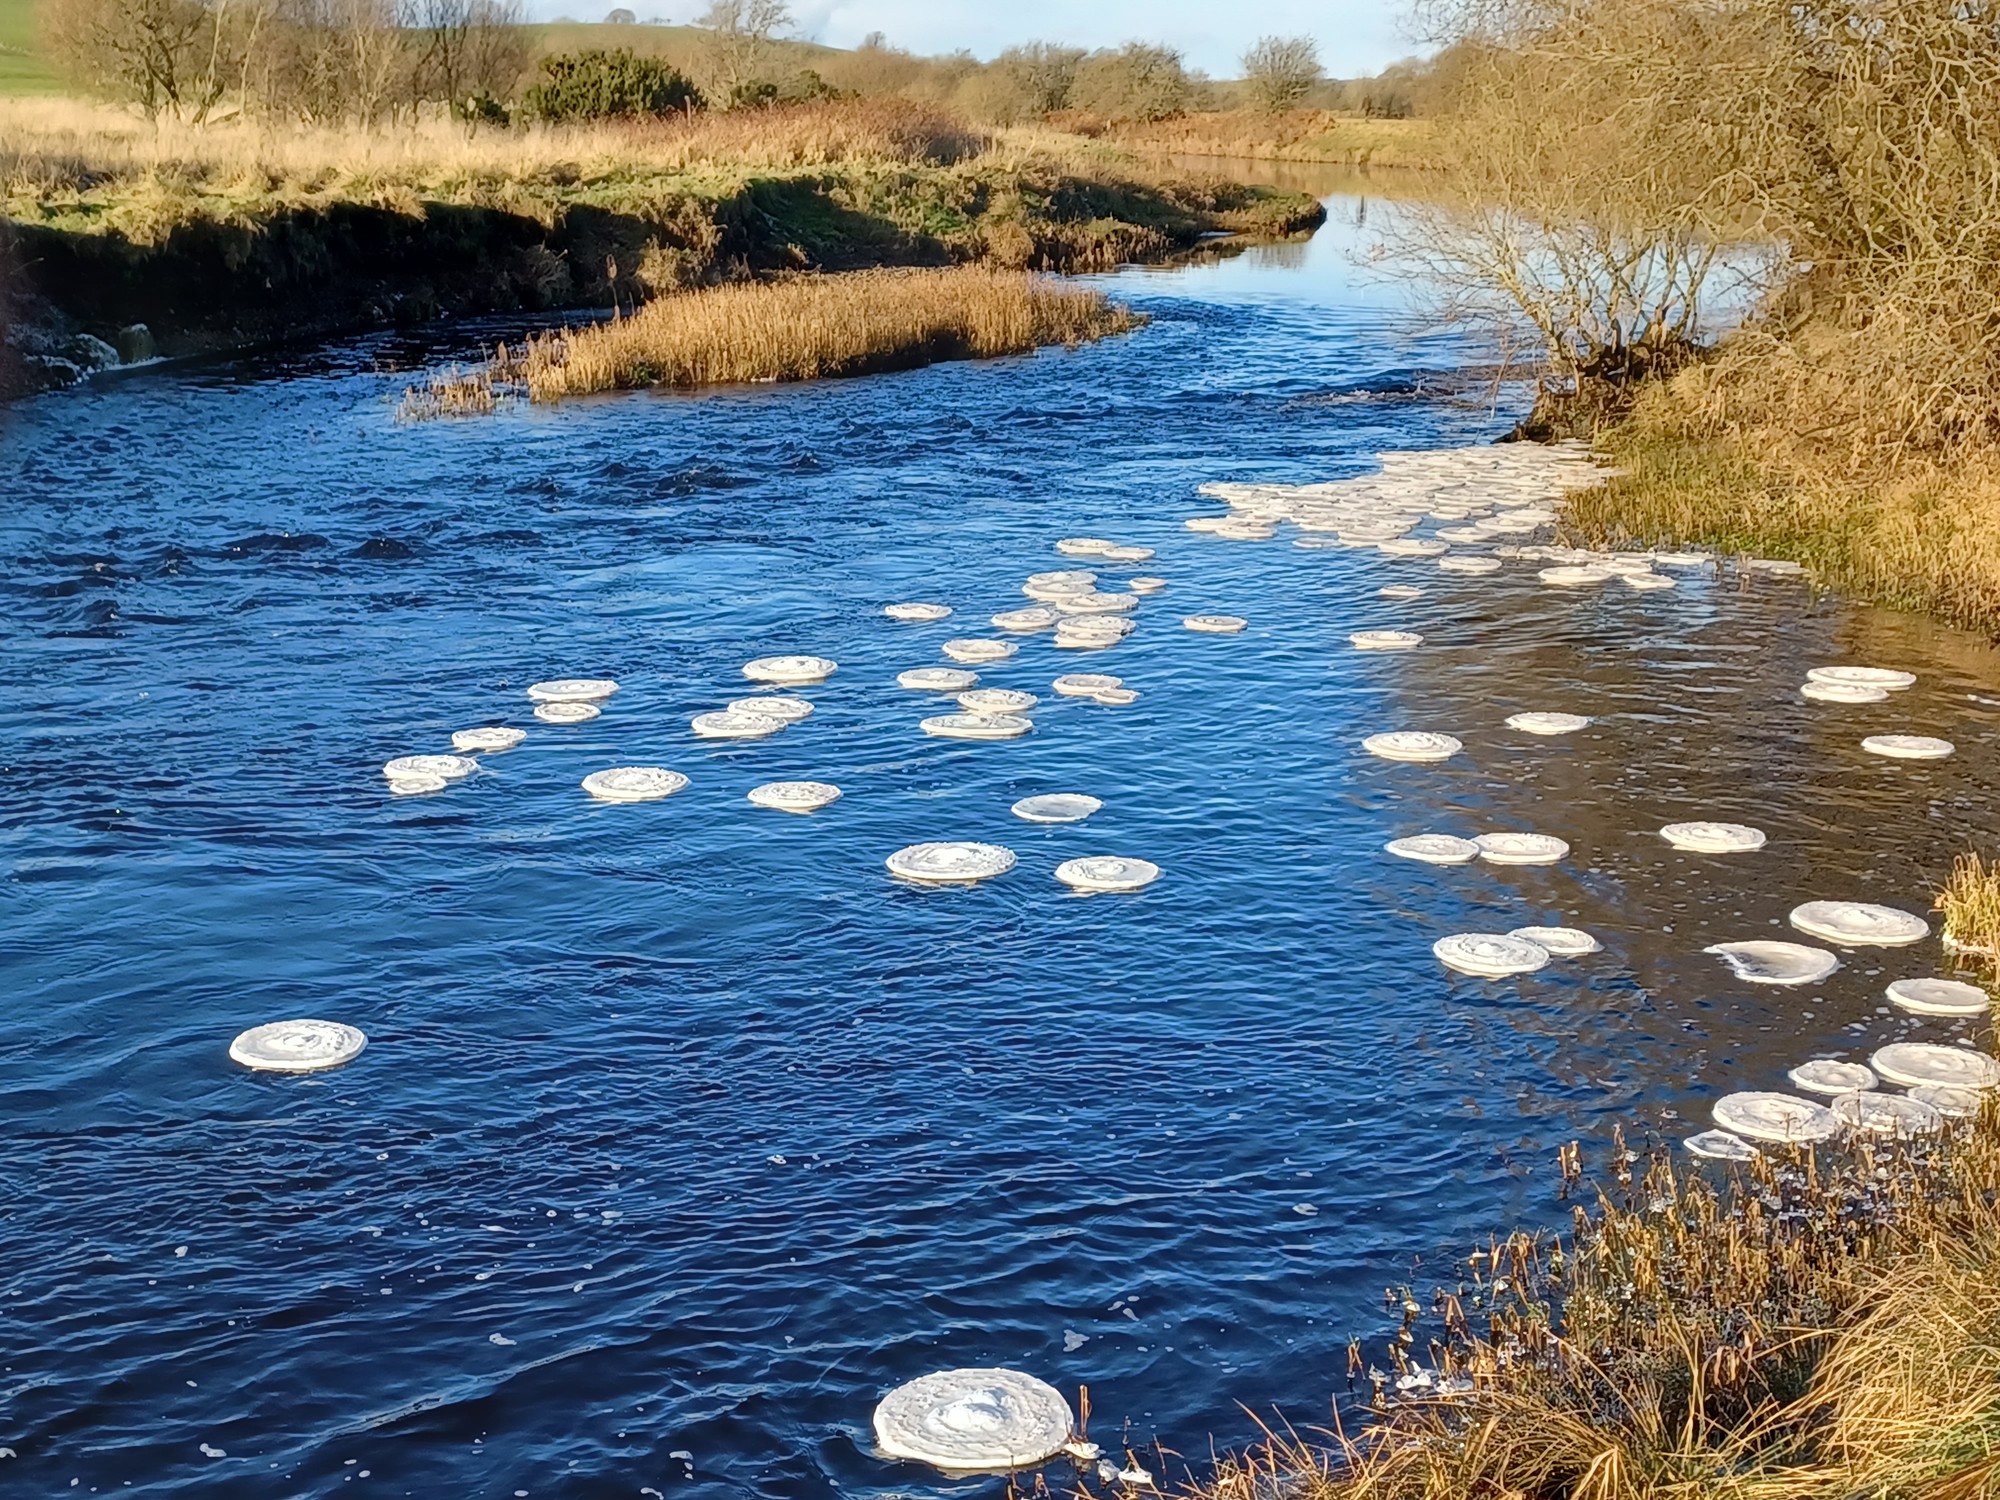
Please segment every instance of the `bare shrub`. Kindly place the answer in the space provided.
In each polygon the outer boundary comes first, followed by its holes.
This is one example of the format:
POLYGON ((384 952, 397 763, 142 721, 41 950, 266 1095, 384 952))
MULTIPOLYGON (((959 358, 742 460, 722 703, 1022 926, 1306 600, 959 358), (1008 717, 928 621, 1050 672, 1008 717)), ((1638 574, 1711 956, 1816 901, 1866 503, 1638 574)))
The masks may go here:
POLYGON ((1298 107, 1323 76, 1315 41, 1309 36, 1288 37, 1263 36, 1241 58, 1247 90, 1254 106, 1269 113, 1281 113, 1298 107))

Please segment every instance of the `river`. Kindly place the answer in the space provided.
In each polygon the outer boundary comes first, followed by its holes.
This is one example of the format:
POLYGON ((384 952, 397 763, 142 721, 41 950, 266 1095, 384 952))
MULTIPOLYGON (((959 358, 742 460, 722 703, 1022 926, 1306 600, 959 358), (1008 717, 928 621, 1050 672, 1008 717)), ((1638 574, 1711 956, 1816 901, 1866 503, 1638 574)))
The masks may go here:
POLYGON ((0 417, 9 692, 0 702, 7 1005, 0 1007, 1 1485, 18 1495, 999 1497, 1004 1480, 946 1478, 872 1453, 869 1411, 891 1384, 951 1364, 1014 1364, 1090 1397, 1093 1438, 1189 1455, 1254 1435, 1237 1403, 1308 1426, 1327 1419, 1353 1334, 1380 1340, 1385 1285, 1449 1279, 1456 1249, 1516 1223, 1559 1224, 1552 1154, 1617 1122, 1676 1141, 1725 1089, 1778 1087, 1792 1062, 1968 1028, 1888 1014, 1884 980, 1933 970, 1936 948, 1860 956, 1810 990, 1747 990, 1700 949, 1728 937, 1778 936, 1795 901, 1852 897, 1918 909, 2000 792, 2000 668, 1982 640, 1768 579, 1692 573, 1661 594, 1544 589, 1526 564, 1480 579, 1359 552, 1219 541, 1184 529, 1205 480, 1310 481, 1365 473, 1380 450, 1479 443, 1507 427, 1521 393, 1449 388, 1476 348, 1431 333, 1350 258, 1385 205, 1346 191, 1313 242, 1095 280, 1153 315, 1140 334, 1087 348, 816 385, 606 398, 476 420, 400 424, 395 403, 413 365, 469 353, 494 325, 159 369, 28 402, 0 417), (1042 692, 1057 671, 1111 670, 1142 695, 1126 708, 1052 699, 1025 740, 964 745, 917 732, 936 702, 893 683, 1004 608, 1077 532, 1153 547, 1166 587, 1112 652, 1067 653, 1034 636, 983 681, 1042 692), (778 651, 836 658, 811 718, 764 742, 699 741, 687 720, 747 692, 742 663, 778 651), (1429 953, 1438 935, 1551 921, 1595 932, 1606 951, 1500 984, 1448 974, 1429 953), (371 1039, 352 1066, 308 1079, 246 1073, 225 1052, 243 1027, 296 1014, 351 1021, 371 1039), (1491 827, 1559 833, 1574 849, 1559 866, 1426 868, 1380 852, 1399 833, 1491 827), (495 721, 532 732, 442 795, 390 798, 379 766, 495 721), (1012 874, 968 891, 899 886, 883 857, 920 838, 989 839, 1020 854, 1012 874), (1805 669, 1839 660, 1908 667, 1920 683, 1882 706, 1802 703, 1805 669), (1073 897, 1049 873, 1076 853, 1141 855, 1166 873, 1139 896, 1073 897), (578 674, 619 680, 601 719, 561 729, 528 718, 526 683, 578 674), (587 771, 634 762, 674 767, 692 786, 664 803, 611 807, 578 791, 587 771), (1675 853, 1654 830, 1685 817, 1755 823, 1771 846, 1730 860, 1675 853), (1405 726, 1456 732, 1467 752, 1433 768, 1369 759, 1360 737, 1405 726), (844 799, 810 818, 751 807, 744 792, 781 776, 836 781, 844 799), (1948 735, 1959 754, 1936 764, 1880 761, 1855 746, 1880 728, 1948 735), (1105 800, 1088 824, 1035 827, 1009 815, 1014 798, 1059 789, 1105 800), (1521 708, 1593 715, 1578 735, 1538 740, 1499 727, 1521 708), (1410 653, 1350 652, 1348 631, 1404 624, 1428 637, 1410 653), (909 598, 957 606, 944 625, 891 624, 880 607, 909 598), (1181 614, 1223 610, 1253 622, 1234 638, 1181 630, 1181 614))

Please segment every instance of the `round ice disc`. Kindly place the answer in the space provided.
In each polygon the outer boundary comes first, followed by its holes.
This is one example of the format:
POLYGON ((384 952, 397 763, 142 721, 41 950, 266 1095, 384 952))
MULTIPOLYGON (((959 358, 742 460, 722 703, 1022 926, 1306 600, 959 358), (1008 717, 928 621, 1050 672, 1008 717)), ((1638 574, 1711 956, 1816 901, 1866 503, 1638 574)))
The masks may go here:
POLYGON ((1068 794, 1059 793, 1030 796, 1019 800, 1012 805, 1011 811, 1015 816, 1034 823, 1067 823, 1085 819, 1103 807, 1101 800, 1084 794, 1068 794))
POLYGON ((1660 835, 1676 848, 1697 852, 1712 853, 1747 852, 1761 848, 1767 843, 1766 834, 1752 827, 1730 823, 1697 821, 1669 824, 1660 829, 1660 835))
POLYGON ((1037 1463, 1061 1451, 1071 1437, 1074 1422, 1066 1400, 1054 1387, 1023 1373, 1007 1369, 975 1368, 938 1371, 893 1389, 877 1405, 872 1419, 878 1445, 887 1455, 921 1461, 948 1472, 1014 1469, 1037 1463))
POLYGON ((1684 1139, 1683 1146, 1693 1155, 1707 1159, 1731 1161, 1750 1161, 1761 1157, 1761 1152, 1740 1137, 1723 1130, 1709 1130, 1684 1139))
POLYGON ((1051 685, 1058 695, 1076 697, 1094 697, 1103 692, 1123 687, 1123 679, 1107 674, 1075 673, 1059 675, 1051 685))
POLYGON ((1934 1133, 1943 1127, 1942 1113, 1929 1103, 1906 1096, 1879 1092, 1850 1092, 1833 1099, 1830 1107, 1843 1124, 1860 1133, 1907 1137, 1934 1133))
POLYGON ((994 628, 1017 633, 1030 633, 1053 627, 1061 617, 1059 611, 1050 606, 1037 606, 1000 612, 991 616, 990 623, 994 628))
POLYGON ((1884 906, 1852 902, 1810 901, 1792 909, 1789 923, 1806 934, 1847 946, 1903 946, 1919 941, 1929 934, 1929 923, 1913 914, 1884 906))
POLYGON ((1057 625, 1054 636, 1055 647, 1067 649, 1101 649, 1116 645, 1132 632, 1132 623, 1122 617, 1101 617, 1066 618, 1057 625))
POLYGON ((1429 864, 1452 865, 1468 863, 1477 858, 1479 846, 1470 840, 1442 834, 1424 834, 1392 840, 1383 846, 1385 850, 1395 856, 1429 864))
POLYGON ((1362 748, 1368 753, 1384 759, 1418 762, 1436 762, 1449 758, 1463 748, 1462 742, 1448 735, 1424 731, 1396 731, 1371 735, 1362 741, 1362 748))
POLYGON ((295 1019, 264 1024, 245 1031, 235 1037, 229 1048, 230 1059, 252 1070, 294 1073, 314 1072, 341 1066, 360 1054, 366 1045, 365 1033, 349 1025, 317 1019, 295 1019))
POLYGON ((1095 583, 1098 576, 1094 571, 1076 569, 1039 572, 1029 576, 1024 583, 1024 588, 1033 587, 1073 591, 1089 590, 1095 583))
POLYGON ((608 698, 618 690, 618 683, 608 679, 551 679, 530 684, 526 691, 529 698, 537 702, 589 702, 608 698))
POLYGON ((1967 1048, 1921 1042, 1897 1042, 1882 1047, 1871 1058, 1871 1065, 1882 1078, 1905 1087, 1936 1084, 1984 1091, 2000 1085, 2000 1062, 1988 1054, 1967 1048))
POLYGON ((1947 1085, 1913 1085, 1908 1091, 1909 1097, 1927 1104, 1949 1119, 1974 1118, 1981 1112, 1982 1094, 1977 1090, 1947 1085))
POLYGON ((596 771, 582 779, 581 786, 591 796, 605 801, 627 803, 662 799, 684 789, 689 783, 684 775, 664 768, 647 766, 633 766, 596 771))
POLYGON ((1111 551, 1117 544, 1109 540, 1099 538, 1075 537, 1061 539, 1055 545, 1055 551, 1066 556, 1101 556, 1111 551))
POLYGON ((1401 537, 1388 539, 1377 543, 1377 550, 1383 555, 1393 557, 1437 557, 1447 552, 1449 544, 1437 540, 1401 537))
POLYGON ((838 670, 836 662, 826 658, 807 655, 761 657, 745 664, 742 669, 743 675, 753 681, 785 685, 804 685, 822 682, 838 670))
POLYGON ((1513 929, 1506 935, 1539 946, 1555 957, 1582 956, 1600 951, 1602 946, 1594 936, 1578 929, 1558 926, 1539 926, 1513 929))
POLYGON ((752 714, 778 719, 787 724, 802 720, 814 713, 814 705, 806 699, 787 696, 762 696, 734 700, 726 706, 731 713, 752 714))
POLYGON ((829 783, 814 781, 780 781, 760 785, 747 792, 747 799, 756 806, 797 813, 811 812, 829 805, 842 795, 839 788, 829 783))
POLYGON ((1238 633, 1246 628, 1248 622, 1244 618, 1225 615, 1191 615, 1182 619, 1185 629, 1199 633, 1229 634, 1238 633))
POLYGON ((539 704, 533 711, 537 719, 550 724, 568 725, 586 722, 600 716, 601 711, 595 703, 570 700, 556 700, 539 704))
POLYGON ((881 611, 889 619, 901 622, 918 623, 940 621, 950 617, 953 612, 951 607, 936 603, 920 602, 892 603, 881 611))
POLYGON ((1830 1138, 1839 1131, 1841 1122, 1828 1108, 1803 1098, 1778 1092, 1749 1091, 1728 1094, 1716 1101, 1711 1114, 1718 1126, 1748 1140, 1784 1143, 1806 1143, 1830 1138))
POLYGON ((1498 978, 1532 972, 1546 966, 1551 954, 1536 943, 1504 934, 1467 934, 1448 935, 1433 944, 1433 954, 1450 969, 1479 977, 1498 978))
POLYGON ((1636 591, 1655 591, 1672 589, 1677 587, 1674 579, 1650 572, 1628 572, 1620 575, 1620 580, 1626 588, 1636 591))
POLYGON ((1103 856, 1070 859, 1056 866, 1055 875, 1058 880, 1078 890, 1097 892, 1121 892, 1136 891, 1156 881, 1161 873, 1159 866, 1143 859, 1103 856))
POLYGON ((1560 565, 1540 570, 1538 576, 1542 582, 1557 586, 1572 587, 1601 584, 1609 580, 1613 575, 1607 570, 1593 566, 1560 565))
POLYGON ((1588 716, 1557 712, 1525 712, 1510 716, 1505 720, 1506 726, 1520 731, 1538 735, 1557 735, 1579 730, 1592 722, 1588 716))
POLYGON ((911 690, 955 693, 973 687, 979 680, 976 673, 950 668, 926 667, 900 672, 896 680, 899 686, 911 690))
POLYGON ((1002 846, 975 842, 926 842, 905 847, 889 856, 885 863, 891 873, 903 878, 926 883, 969 883, 1003 874, 1015 867, 1016 855, 1002 846))
POLYGON ((1137 607, 1138 596, 1128 593, 1105 593, 1093 591, 1065 595, 1052 602, 1051 607, 1061 616, 1123 614, 1131 612, 1137 607))
POLYGON ((451 735, 454 750, 473 754, 501 752, 515 747, 526 738, 526 731, 517 728, 493 726, 456 731, 451 735))
POLYGON ((1812 701, 1840 703, 1866 703, 1884 701, 1890 694, 1883 688, 1834 682, 1807 680, 1800 688, 1801 696, 1812 701))
POLYGON ((1112 547, 1100 554, 1107 561, 1129 564, 1151 560, 1156 554, 1156 549, 1149 547, 1125 545, 1112 547))
POLYGON ((1096 703, 1106 706, 1127 706, 1139 700, 1139 695, 1136 691, 1123 688, 1103 689, 1092 696, 1096 703))
POLYGON ((1783 941, 1752 940, 1708 946, 1704 951, 1722 957, 1738 978, 1748 983, 1787 986, 1815 983, 1826 978, 1841 966, 1835 954, 1825 950, 1783 941))
POLYGON ((1975 984, 1939 978, 1913 978, 1896 980, 1887 986, 1887 998, 1899 1008, 1912 1013, 1943 1016, 1968 1016, 1982 1014, 1990 1008, 1991 998, 1986 990, 1975 984))
POLYGON ((1024 714, 1038 705, 1040 701, 1036 695, 1022 691, 996 688, 978 688, 959 694, 957 701, 968 712, 978 714, 1024 714))
POLYGON ((1879 1081, 1872 1070, 1859 1064, 1817 1058, 1791 1069, 1788 1076, 1793 1085, 1805 1093, 1821 1095, 1839 1095, 1875 1089, 1879 1081))
POLYGON ((1155 576, 1139 576, 1131 578, 1128 582, 1128 587, 1134 594, 1147 595, 1159 592, 1168 587, 1168 579, 1155 576))
POLYGON ((1350 644, 1357 650, 1380 651, 1407 650, 1421 645, 1424 637, 1417 633, 1399 630, 1368 630, 1353 633, 1349 636, 1350 644))
POLYGON ((444 790, 449 784, 444 777, 426 774, 413 774, 388 778, 388 789, 393 796, 407 796, 433 793, 444 790))
POLYGON ((1475 555, 1449 555, 1438 558, 1437 565, 1440 571, 1453 574, 1473 576, 1493 574, 1501 570, 1502 564, 1497 558, 1475 555))
POLYGON ((928 717, 920 721, 920 727, 925 734, 937 737, 971 740, 1000 740, 1016 738, 1029 733, 1034 726, 1031 720, 1015 715, 960 712, 928 717))
POLYGON ((1906 671, 1862 666, 1826 666, 1809 669, 1807 676, 1809 681, 1844 685, 1876 688, 1888 691, 1899 691, 1913 686, 1917 680, 1915 675, 1906 671))
POLYGON ((971 664, 991 663, 1009 658, 1016 654, 1018 648, 1013 642, 977 639, 959 639, 946 642, 942 648, 945 655, 956 661, 971 664))
POLYGON ((1942 759, 1951 756, 1955 750, 1953 743, 1945 739, 1927 736, 1900 734, 1886 734, 1865 737, 1861 742, 1862 748, 1869 753, 1890 758, 1914 760, 1942 759))
POLYGON ((700 714, 691 721, 691 728, 697 737, 723 739, 744 739, 764 737, 782 730, 786 724, 785 720, 764 714, 728 710, 700 714))
POLYGON ((1519 865, 1556 863, 1570 852, 1570 846, 1561 839, 1542 834, 1504 832, 1478 835, 1473 839, 1479 848, 1481 858, 1493 863, 1519 865))
POLYGON ((435 755, 414 755, 395 758, 383 764, 383 774, 390 780, 421 776, 437 776, 449 781, 465 777, 478 769, 478 761, 464 756, 439 754, 435 755))

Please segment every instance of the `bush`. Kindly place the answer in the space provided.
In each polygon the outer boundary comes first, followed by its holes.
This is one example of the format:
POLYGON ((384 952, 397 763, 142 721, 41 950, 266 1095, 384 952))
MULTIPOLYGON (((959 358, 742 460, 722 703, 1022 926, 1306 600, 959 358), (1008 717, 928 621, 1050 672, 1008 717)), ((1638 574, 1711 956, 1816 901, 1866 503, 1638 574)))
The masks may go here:
POLYGON ((1185 113, 1194 99, 1194 83, 1185 71, 1180 53, 1170 48, 1134 42, 1116 50, 1093 53, 1078 65, 1068 100, 1071 106, 1115 123, 1151 123, 1185 113))
POLYGON ((543 120, 560 123, 626 117, 671 115, 699 109, 705 104, 700 93, 686 76, 659 59, 636 57, 628 48, 614 51, 593 50, 547 57, 542 62, 543 79, 528 89, 524 103, 528 112, 543 120))
POLYGON ((1315 43, 1311 37, 1291 37, 1265 36, 1243 55, 1242 61, 1247 89, 1256 107, 1270 113, 1281 113, 1297 107, 1322 77, 1315 43))

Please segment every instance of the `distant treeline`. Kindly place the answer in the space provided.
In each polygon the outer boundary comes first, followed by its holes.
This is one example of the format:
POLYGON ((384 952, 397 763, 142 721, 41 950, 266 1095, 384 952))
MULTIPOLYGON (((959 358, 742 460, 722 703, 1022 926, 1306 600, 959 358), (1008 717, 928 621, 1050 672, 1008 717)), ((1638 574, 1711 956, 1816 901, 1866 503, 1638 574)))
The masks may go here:
POLYGON ((948 108, 978 123, 1004 125, 1054 118, 1071 125, 1149 123, 1204 111, 1316 109, 1391 119, 1430 113, 1447 67, 1412 61, 1365 79, 1328 78, 1312 38, 1265 36, 1244 52, 1241 79, 1217 82, 1190 68, 1174 48, 1142 42, 1095 51, 1044 41, 1015 47, 984 63, 968 53, 918 57, 875 34, 854 50, 835 49, 795 39, 786 0, 714 0, 695 27, 638 25, 628 10, 613 10, 604 25, 527 25, 517 0, 43 0, 41 28, 48 53, 74 83, 157 115, 198 122, 225 113, 371 125, 446 107, 472 120, 499 122, 521 113, 555 119, 760 107, 838 98, 897 97, 948 108))

